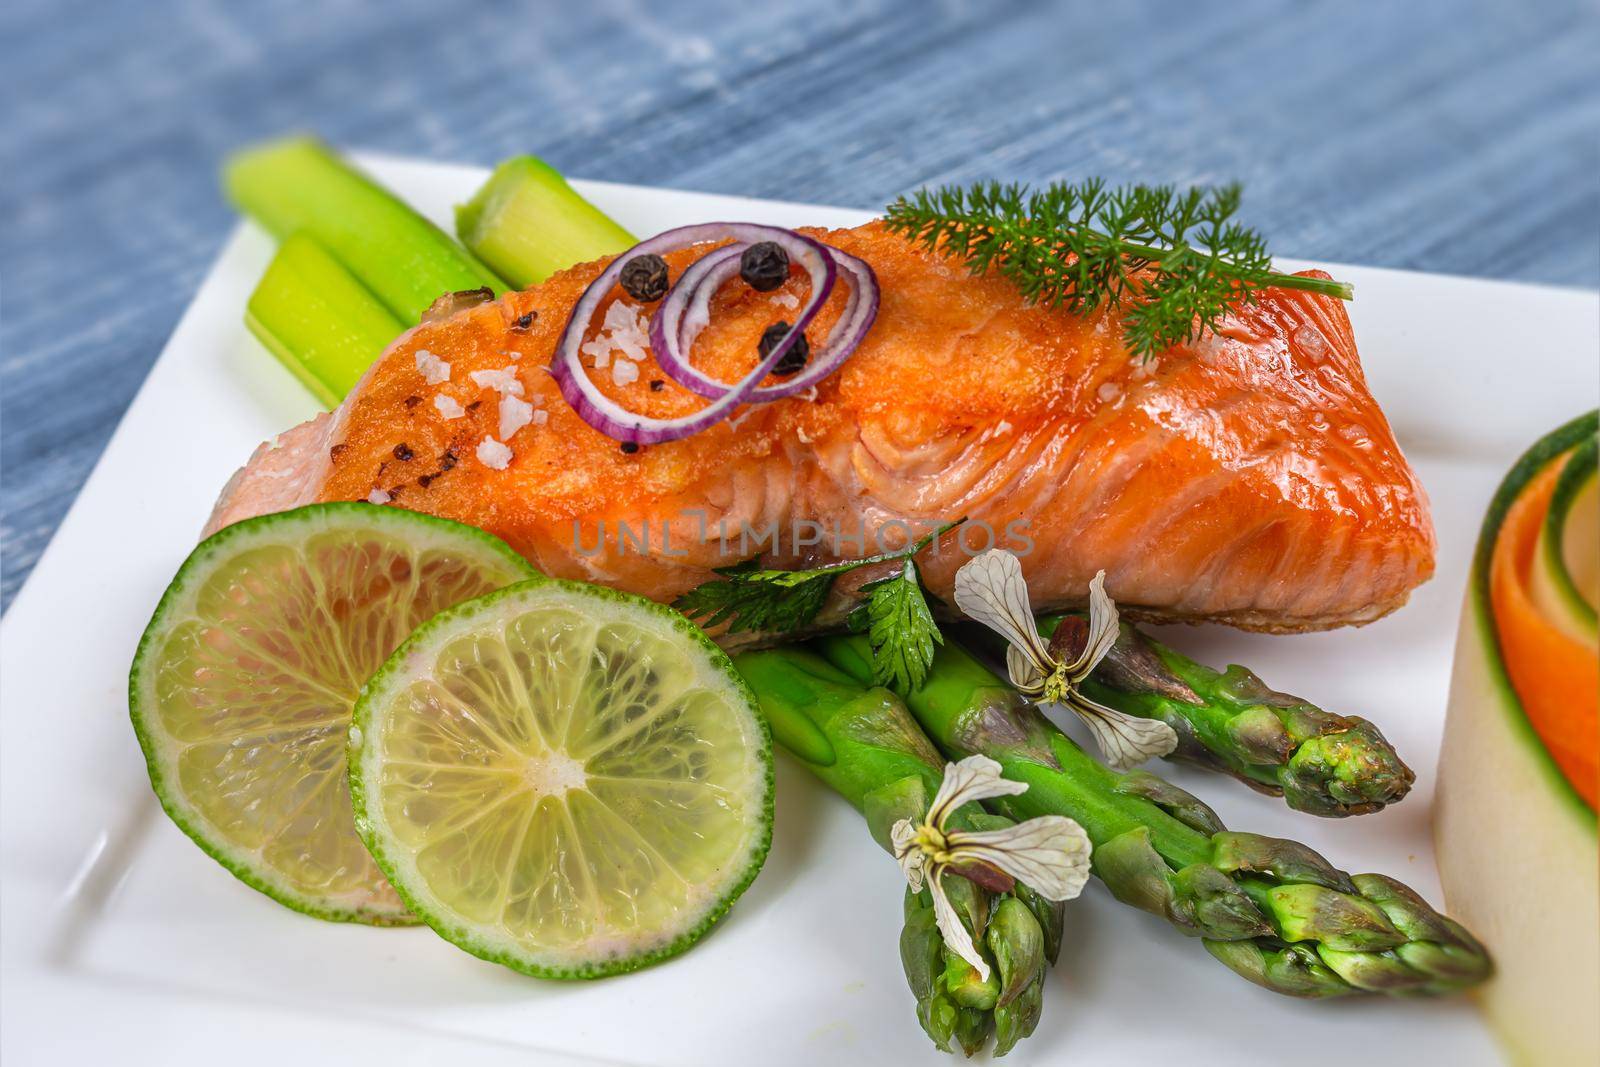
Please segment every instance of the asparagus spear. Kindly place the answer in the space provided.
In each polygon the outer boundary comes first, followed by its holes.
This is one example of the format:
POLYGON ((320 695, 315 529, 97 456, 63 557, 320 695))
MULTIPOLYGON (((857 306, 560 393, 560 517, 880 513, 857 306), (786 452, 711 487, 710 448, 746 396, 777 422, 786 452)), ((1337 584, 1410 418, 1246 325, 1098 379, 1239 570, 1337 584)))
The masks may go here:
POLYGON ((626 251, 637 242, 629 233, 572 189, 562 175, 534 156, 520 156, 502 162, 471 200, 456 209, 456 229, 463 244, 516 286, 527 287, 573 265, 626 251))
POLYGON ((231 200, 280 239, 304 229, 339 260, 403 322, 413 326, 441 294, 489 286, 496 294, 505 290, 505 282, 434 225, 314 138, 296 137, 255 147, 233 156, 224 167, 224 184, 231 200))
POLYGON ((248 328, 326 407, 335 407, 382 351, 406 326, 312 237, 298 230, 285 239, 249 300, 245 317, 248 328))
MULTIPOLYGON (((1333 818, 1368 813, 1404 798, 1415 777, 1375 725, 1364 719, 1331 714, 1300 698, 1275 691, 1247 668, 1235 664, 1220 672, 1188 658, 1123 621, 1114 648, 1080 687, 1087 698, 1129 714, 1163 721, 1177 733, 1179 747, 1168 757, 1227 773, 1264 793, 1283 796, 1291 808, 1333 818)), ((1081 649, 1088 627, 1082 615, 1041 617, 1038 630, 1069 660, 1081 649)), ((990 656, 1004 653, 1003 642, 991 631, 975 627, 962 631, 962 639, 990 656)))
MULTIPOLYGON (((813 653, 794 646, 737 655, 733 663, 758 696, 758 702, 777 742, 865 815, 873 839, 890 852, 890 828, 901 818, 921 819, 942 780, 942 759, 896 695, 882 687, 864 687, 813 653)), ((945 944, 937 928, 929 890, 906 891, 900 949, 904 971, 917 1002, 917 1019, 936 1045, 947 1050, 953 1036, 969 1056, 979 1050, 993 1032, 997 1055, 1003 1055, 1036 1027, 1042 1005, 1041 990, 1046 962, 1053 962, 1060 946, 1060 909, 1019 884, 1013 892, 993 895, 963 878, 947 878, 945 889, 992 970, 987 981, 945 944)), ((968 805, 951 816, 956 828, 993 829, 1010 821, 968 805)))
MULTIPOLYGON (((1466 988, 1485 979, 1491 968, 1485 949, 1462 926, 1436 912, 1411 889, 1380 874, 1347 875, 1302 843, 1225 830, 1213 812, 1195 797, 1144 771, 1120 774, 1096 762, 967 651, 947 641, 937 653, 926 681, 907 696, 907 706, 937 744, 953 757, 980 752, 1001 763, 1006 777, 1029 784, 1029 789, 1000 807, 1015 819, 1050 813, 1071 817, 1084 827, 1094 845, 1093 869, 1118 900, 1160 916, 1187 935, 1200 937, 1212 955, 1249 981, 1283 994, 1316 998, 1358 993, 1442 993, 1466 988)), ((859 635, 817 641, 822 655, 863 685, 871 679, 870 650, 859 635)))

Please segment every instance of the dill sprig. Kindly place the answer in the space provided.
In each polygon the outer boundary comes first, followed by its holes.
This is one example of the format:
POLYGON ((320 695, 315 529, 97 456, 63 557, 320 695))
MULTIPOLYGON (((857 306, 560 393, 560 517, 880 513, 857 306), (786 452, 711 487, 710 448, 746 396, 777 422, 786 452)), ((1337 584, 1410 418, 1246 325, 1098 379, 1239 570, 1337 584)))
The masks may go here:
POLYGON ((864 601, 850 615, 849 626, 868 632, 878 684, 891 686, 904 693, 922 683, 941 637, 932 615, 915 557, 937 538, 964 522, 964 518, 939 526, 902 549, 803 570, 763 569, 755 559, 717 570, 721 578, 705 582, 676 599, 673 606, 707 628, 726 623, 730 632, 753 631, 784 633, 800 630, 814 622, 838 577, 868 565, 896 562, 900 564, 892 573, 861 586, 864 601))
POLYGON ((1214 328, 1232 305, 1253 301, 1263 287, 1294 287, 1350 300, 1354 289, 1344 282, 1273 273, 1263 238, 1232 220, 1241 202, 1237 183, 1213 189, 1138 185, 1110 188, 1097 178, 1078 184, 1058 182, 1040 190, 991 182, 921 191, 890 204, 885 219, 886 228, 928 248, 966 262, 973 275, 993 269, 1014 283, 1028 301, 1086 312, 1101 306, 1124 307, 1125 343, 1134 354, 1148 356, 1214 328))

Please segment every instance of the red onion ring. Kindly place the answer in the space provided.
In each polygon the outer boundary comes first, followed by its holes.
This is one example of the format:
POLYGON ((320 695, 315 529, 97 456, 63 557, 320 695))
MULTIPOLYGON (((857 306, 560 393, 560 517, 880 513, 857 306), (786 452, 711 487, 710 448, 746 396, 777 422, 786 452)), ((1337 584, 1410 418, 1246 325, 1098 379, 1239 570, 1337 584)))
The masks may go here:
POLYGON ((711 223, 677 228, 648 239, 615 259, 586 289, 574 307, 549 367, 567 403, 592 428, 619 441, 652 444, 688 437, 720 421, 744 402, 767 402, 803 392, 833 371, 856 347, 876 316, 879 290, 871 268, 864 262, 794 231, 746 223, 711 223), (702 410, 673 419, 654 419, 631 412, 604 395, 591 380, 581 358, 582 342, 597 308, 618 281, 624 265, 638 254, 661 254, 731 237, 735 243, 710 252, 685 270, 651 319, 650 340, 657 362, 672 380, 714 401, 702 410), (717 288, 735 273, 744 248, 763 239, 777 243, 811 275, 811 295, 789 332, 752 371, 731 385, 712 378, 693 368, 684 354, 709 320, 709 303, 717 288), (785 356, 825 304, 840 269, 852 275, 852 291, 844 311, 824 345, 799 375, 780 386, 763 387, 759 385, 785 356))
MULTIPOLYGON (((710 299, 724 282, 737 273, 743 246, 738 244, 713 251, 686 270, 651 321, 651 347, 664 372, 685 388, 707 398, 718 399, 734 386, 710 377, 693 366, 688 355, 698 334, 710 321, 710 299)), ((847 303, 829 335, 799 374, 776 386, 760 386, 747 395, 747 402, 769 402, 801 394, 832 374, 860 343, 875 319, 879 304, 879 290, 874 272, 866 262, 832 247, 820 245, 853 282, 847 303)), ((824 301, 812 295, 786 340, 797 331, 803 332, 824 301)))

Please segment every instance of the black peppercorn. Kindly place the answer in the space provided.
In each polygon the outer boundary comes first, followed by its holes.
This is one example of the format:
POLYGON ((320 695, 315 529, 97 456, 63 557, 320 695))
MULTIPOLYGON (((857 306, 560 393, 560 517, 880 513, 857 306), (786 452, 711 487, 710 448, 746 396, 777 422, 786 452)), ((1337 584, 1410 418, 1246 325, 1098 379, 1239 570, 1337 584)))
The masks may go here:
POLYGON ((537 311, 529 311, 515 320, 513 328, 518 331, 528 331, 537 317, 537 311))
POLYGON ((625 454, 633 454, 638 452, 640 447, 638 443, 630 441, 623 441, 620 447, 621 452, 625 454))
POLYGON ((775 290, 787 281, 789 269, 789 257, 782 247, 773 241, 754 243, 744 250, 740 258, 740 276, 753 289, 763 292, 775 290))
POLYGON ((664 386, 664 380, 660 379, 654 379, 649 382, 649 389, 656 392, 661 391, 664 386))
POLYGON ((413 458, 414 453, 406 443, 402 442, 394 447, 393 454, 396 459, 402 461, 408 461, 413 458))
MULTIPOLYGON (((805 366, 809 358, 809 345, 806 336, 802 333, 796 337, 793 344, 771 371, 774 376, 785 377, 795 374, 805 366)), ((772 324, 763 332, 757 349, 762 359, 768 358, 774 347, 783 341, 791 331, 791 325, 781 320, 772 324)))
POLYGON ((623 266, 620 276, 620 285, 628 295, 640 302, 651 303, 661 299, 667 291, 669 283, 668 265, 660 255, 644 254, 633 257, 623 266))

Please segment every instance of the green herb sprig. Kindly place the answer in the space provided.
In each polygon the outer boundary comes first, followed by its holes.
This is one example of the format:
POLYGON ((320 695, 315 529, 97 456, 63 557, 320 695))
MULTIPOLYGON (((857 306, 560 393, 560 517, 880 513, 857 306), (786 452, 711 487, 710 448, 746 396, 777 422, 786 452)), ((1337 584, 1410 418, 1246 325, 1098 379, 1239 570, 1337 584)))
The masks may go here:
POLYGON ((794 571, 761 568, 755 560, 716 570, 723 578, 705 582, 676 599, 673 606, 707 628, 726 623, 730 632, 752 631, 786 633, 802 629, 814 622, 839 576, 866 566, 898 561, 901 565, 892 573, 861 586, 864 600, 850 615, 850 628, 867 633, 872 649, 876 682, 904 693, 922 684, 941 636, 929 606, 915 557, 936 539, 965 521, 964 517, 934 529, 901 550, 794 571))
POLYGON ((1109 189, 1099 178, 1078 184, 1058 182, 1040 190, 991 182, 921 191, 895 201, 886 211, 885 227, 920 245, 966 262, 973 275, 992 269, 1015 284, 1028 301, 1085 312, 1100 306, 1124 307, 1125 342, 1132 353, 1146 357, 1212 330, 1233 305, 1251 302, 1264 287, 1294 288, 1351 300, 1354 287, 1342 282, 1275 273, 1262 237, 1233 221, 1241 198, 1237 183, 1213 189, 1134 185, 1109 189))
POLYGON ((928 606, 927 593, 915 561, 908 556, 896 572, 861 586, 867 598, 852 613, 849 626, 854 631, 866 631, 872 650, 875 682, 904 695, 919 686, 926 677, 938 644, 942 643, 942 636, 928 606))

